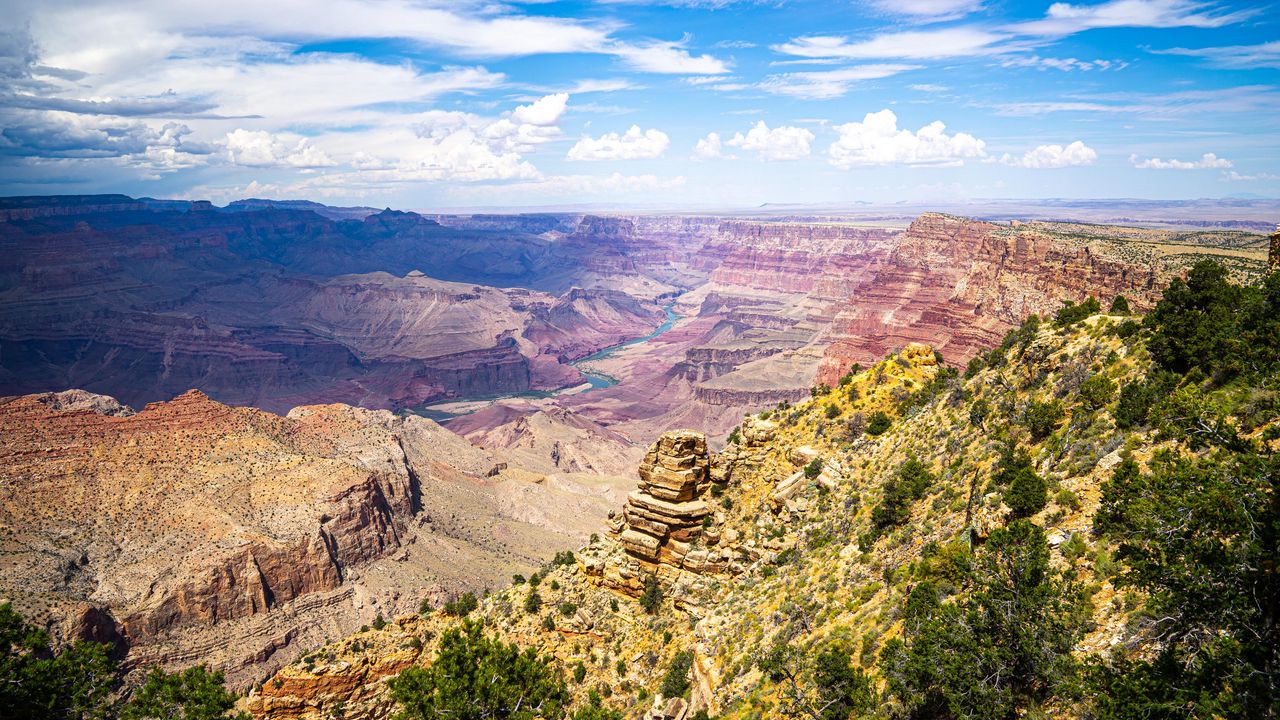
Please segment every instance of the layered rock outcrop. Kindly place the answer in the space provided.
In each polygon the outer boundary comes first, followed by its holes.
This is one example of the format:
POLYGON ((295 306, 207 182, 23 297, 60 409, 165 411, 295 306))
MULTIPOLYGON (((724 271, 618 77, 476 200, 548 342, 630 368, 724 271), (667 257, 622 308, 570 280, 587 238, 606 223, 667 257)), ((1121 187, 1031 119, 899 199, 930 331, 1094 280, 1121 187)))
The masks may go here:
MULTIPOLYGON (((413 611, 421 600, 493 584, 533 565, 547 551, 586 534, 570 524, 532 523, 516 518, 497 489, 505 481, 499 459, 425 419, 336 405, 298 407, 286 417, 218 404, 196 390, 135 412, 112 399, 73 390, 66 393, 0 398, 0 527, 5 528, 0 593, 29 618, 50 628, 60 641, 83 637, 116 641, 128 668, 179 667, 202 661, 226 671, 232 686, 243 688, 332 634, 344 634, 376 618, 413 611)), ((555 491, 531 484, 526 493, 549 495, 555 491)), ((583 512, 604 514, 604 508, 584 507, 583 512)), ((528 504, 551 504, 531 496, 528 504)))
POLYGON ((602 555, 596 551, 588 552, 585 564, 588 574, 599 577, 605 586, 633 596, 643 593, 646 578, 653 576, 668 585, 686 583, 694 577, 729 572, 737 556, 718 547, 720 540, 707 494, 714 480, 705 436, 694 431, 678 430, 664 433, 652 444, 638 470, 639 487, 629 495, 620 514, 610 513, 608 526, 622 553, 602 555))
POLYGON ((910 342, 928 342, 952 362, 964 362, 982 349, 997 343, 1004 333, 1033 313, 1052 315, 1066 301, 1078 302, 1091 295, 1107 301, 1117 295, 1126 295, 1135 310, 1149 308, 1170 278, 1199 257, 1189 254, 1173 265, 1149 244, 1134 242, 1109 228, 1047 223, 1017 223, 1007 226, 927 212, 915 221, 869 275, 851 284, 850 300, 837 304, 826 339, 828 344, 816 379, 831 386, 855 363, 867 364, 910 342))

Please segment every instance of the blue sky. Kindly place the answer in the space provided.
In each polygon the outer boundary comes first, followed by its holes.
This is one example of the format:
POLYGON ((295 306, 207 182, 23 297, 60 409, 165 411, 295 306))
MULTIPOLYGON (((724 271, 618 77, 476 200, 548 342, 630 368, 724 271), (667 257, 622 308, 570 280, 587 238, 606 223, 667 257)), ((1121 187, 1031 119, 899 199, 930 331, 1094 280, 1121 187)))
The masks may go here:
POLYGON ((592 204, 684 208, 750 207, 762 203, 834 203, 1061 197, 1193 198, 1280 194, 1280 9, 1272 5, 1180 0, 1118 0, 1066 3, 965 0, 572 2, 229 0, 0 0, 12 21, 0 34, 0 194, 120 192, 136 195, 230 199, 253 196, 415 208, 592 204))

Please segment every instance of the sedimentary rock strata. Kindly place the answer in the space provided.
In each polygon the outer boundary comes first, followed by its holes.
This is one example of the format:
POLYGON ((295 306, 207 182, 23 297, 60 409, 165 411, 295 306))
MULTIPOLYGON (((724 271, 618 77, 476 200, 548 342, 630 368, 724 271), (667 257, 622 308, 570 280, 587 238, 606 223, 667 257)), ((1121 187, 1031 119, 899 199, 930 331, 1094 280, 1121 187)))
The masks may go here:
MULTIPOLYGON (((0 594, 63 640, 87 636, 116 643, 128 666, 184 666, 198 660, 226 670, 233 685, 244 686, 330 636, 344 634, 377 617, 413 611, 422 599, 486 587, 536 563, 544 551, 586 535, 572 526, 523 522, 504 510, 497 488, 504 480, 501 460, 425 419, 336 405, 298 407, 286 417, 222 405, 195 391, 133 412, 110 398, 76 391, 0 399, 0 525, 5 529, 0 594)), ((531 485, 532 503, 549 504, 558 491, 531 485)), ((603 516, 604 508, 582 507, 581 512, 603 516)))
POLYGON ((728 572, 736 556, 715 546, 720 540, 708 494, 714 477, 704 435, 692 431, 668 431, 652 444, 638 469, 639 481, 637 489, 628 495, 621 513, 611 515, 607 525, 621 552, 610 554, 595 547, 585 550, 587 573, 600 578, 605 586, 632 595, 641 594, 647 577, 654 575, 669 586, 699 576, 728 572))

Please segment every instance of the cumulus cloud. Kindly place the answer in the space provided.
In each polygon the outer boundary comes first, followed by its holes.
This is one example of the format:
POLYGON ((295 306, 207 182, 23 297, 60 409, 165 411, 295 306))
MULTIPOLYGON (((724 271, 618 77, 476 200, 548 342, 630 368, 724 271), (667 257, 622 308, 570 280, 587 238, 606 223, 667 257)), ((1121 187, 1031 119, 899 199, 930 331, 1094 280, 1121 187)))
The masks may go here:
POLYGON ((764 121, 758 121, 745 135, 740 132, 726 142, 730 146, 756 153, 758 158, 763 161, 783 161, 800 159, 809 156, 811 151, 810 146, 815 137, 813 133, 807 129, 793 126, 782 126, 770 129, 764 121))
POLYGON ((944 166, 962 165, 965 159, 985 156, 985 142, 967 133, 946 134, 942 121, 934 121, 915 132, 897 127, 897 116, 889 109, 865 115, 863 122, 852 122, 833 127, 840 137, 828 149, 829 163, 843 169, 858 166, 899 164, 903 165, 944 166))
POLYGON ((289 137, 259 130, 248 130, 241 128, 228 133, 225 140, 227 157, 233 164, 250 167, 277 167, 308 168, 329 167, 337 164, 322 150, 311 144, 308 139, 289 137))
POLYGON ((1051 169, 1092 165, 1098 158, 1097 152, 1081 141, 1077 140, 1065 146, 1054 144, 1041 145, 1027 152, 1022 157, 1016 157, 1006 154, 1001 157, 1000 162, 1010 166, 1033 169, 1051 169))
POLYGON ((1142 169, 1173 170, 1218 169, 1229 169, 1233 167, 1233 163, 1225 158, 1220 158, 1213 153, 1204 153, 1200 159, 1195 161, 1186 161, 1175 159, 1167 159, 1153 158, 1139 159, 1136 154, 1130 155, 1130 162, 1134 167, 1142 169))
POLYGON ((211 151, 208 145, 185 141, 192 131, 185 125, 172 122, 161 124, 119 118, 72 115, 60 113, 33 113, 9 119, 5 128, 0 131, 0 152, 11 155, 59 158, 115 158, 146 154, 150 148, 169 148, 185 154, 202 155, 211 151))
POLYGON ((703 161, 717 159, 732 159, 734 156, 724 154, 722 141, 720 135, 715 132, 710 132, 707 136, 698 140, 695 145, 691 159, 698 161, 703 161))
POLYGON ((551 126, 558 122, 566 110, 569 97, 569 93, 555 93, 541 98, 528 105, 518 106, 512 113, 511 117, 514 122, 539 126, 551 126))
POLYGON ((683 47, 687 40, 680 42, 666 42, 656 41, 640 44, 629 44, 621 43, 613 45, 610 52, 617 56, 634 69, 646 72, 666 74, 715 75, 728 73, 730 68, 728 62, 707 54, 693 55, 683 47))
POLYGON ((809 99, 828 99, 843 96, 856 84, 863 81, 888 77, 903 72, 919 69, 918 65, 890 64, 870 64, 827 71, 797 72, 769 75, 758 84, 760 88, 774 94, 791 96, 809 99))
POLYGON ((643 130, 637 125, 633 125, 623 134, 607 133, 596 139, 585 135, 567 152, 566 159, 576 161, 630 160, 656 158, 661 156, 669 144, 669 137, 663 132, 656 129, 643 130))

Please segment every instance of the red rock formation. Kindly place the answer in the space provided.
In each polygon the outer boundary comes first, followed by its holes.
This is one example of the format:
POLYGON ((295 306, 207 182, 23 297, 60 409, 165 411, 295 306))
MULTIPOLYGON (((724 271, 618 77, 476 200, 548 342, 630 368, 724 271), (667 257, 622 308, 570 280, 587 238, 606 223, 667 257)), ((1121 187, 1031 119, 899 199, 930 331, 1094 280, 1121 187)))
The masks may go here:
POLYGON ((832 386, 853 362, 866 364, 909 342, 925 342, 937 348, 950 362, 960 363, 998 342, 1001 336, 1031 313, 1053 314, 1065 300, 1079 301, 1091 294, 1105 301, 1118 294, 1126 295, 1136 310, 1149 307, 1171 275, 1153 254, 1134 251, 1095 239, 1079 238, 1034 223, 1010 227, 936 214, 925 214, 915 221, 871 276, 853 285, 850 301, 839 305, 827 337, 829 342, 817 379, 832 386))

